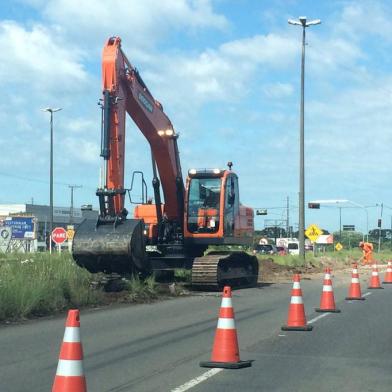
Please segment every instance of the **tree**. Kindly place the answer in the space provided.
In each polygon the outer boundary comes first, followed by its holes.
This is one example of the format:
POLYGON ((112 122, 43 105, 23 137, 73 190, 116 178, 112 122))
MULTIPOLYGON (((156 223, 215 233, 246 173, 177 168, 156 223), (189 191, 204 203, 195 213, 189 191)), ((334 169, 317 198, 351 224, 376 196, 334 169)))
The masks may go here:
POLYGON ((360 243, 363 239, 363 234, 359 232, 351 231, 342 231, 340 237, 340 231, 338 231, 333 233, 334 237, 334 242, 336 243, 338 242, 342 244, 344 248, 349 249, 355 248, 359 246, 359 241, 360 243))

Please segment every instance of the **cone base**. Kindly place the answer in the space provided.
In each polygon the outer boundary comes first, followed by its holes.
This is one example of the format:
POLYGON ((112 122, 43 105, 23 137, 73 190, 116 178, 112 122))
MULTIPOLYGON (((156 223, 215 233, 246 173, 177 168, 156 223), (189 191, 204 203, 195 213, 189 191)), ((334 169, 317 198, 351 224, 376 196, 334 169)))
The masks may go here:
POLYGON ((318 312, 324 312, 335 313, 339 313, 342 311, 339 309, 326 309, 316 308, 315 311, 318 312))
POLYGON ((222 362, 204 361, 199 363, 199 367, 214 368, 237 369, 241 368, 250 367, 252 366, 252 360, 247 360, 249 361, 228 362, 222 362))
POLYGON ((388 281, 383 281, 382 284, 392 284, 392 282, 388 281))
POLYGON ((286 325, 281 327, 281 330, 286 331, 312 331, 313 327, 313 326, 308 325, 302 326, 288 326, 286 325))
POLYGON ((382 287, 375 287, 369 286, 368 289, 385 289, 382 287))
POLYGON ((347 297, 344 299, 349 300, 359 300, 363 301, 367 299, 363 297, 347 297))

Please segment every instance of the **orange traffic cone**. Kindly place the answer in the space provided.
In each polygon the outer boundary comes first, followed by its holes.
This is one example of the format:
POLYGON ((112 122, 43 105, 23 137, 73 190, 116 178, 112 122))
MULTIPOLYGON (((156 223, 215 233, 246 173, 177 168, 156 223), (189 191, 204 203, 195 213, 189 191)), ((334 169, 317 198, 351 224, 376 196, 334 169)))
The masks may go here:
POLYGON ((293 279, 293 286, 291 294, 291 301, 289 306, 288 317, 287 325, 281 327, 282 330, 287 331, 311 331, 314 327, 307 325, 305 314, 304 306, 302 298, 302 291, 300 287, 300 274, 294 274, 293 279))
POLYGON ((87 392, 86 382, 83 369, 83 351, 80 339, 80 329, 79 310, 69 310, 65 326, 65 331, 63 341, 60 352, 58 365, 52 389, 52 392, 87 392))
POLYGON ((379 278, 377 265, 375 262, 372 266, 372 273, 371 277, 370 284, 368 287, 368 289, 383 289, 383 287, 381 287, 380 280, 379 278))
POLYGON ((383 284, 392 284, 392 262, 390 261, 388 261, 387 268, 384 278, 383 284))
POLYGON ((359 278, 358 267, 357 263, 354 263, 353 266, 351 284, 350 284, 348 297, 346 297, 346 300, 365 300, 365 299, 361 294, 361 290, 359 278))
POLYGON ((333 312, 337 313, 342 312, 338 309, 336 309, 332 284, 331 276, 331 272, 330 268, 326 268, 325 271, 325 275, 324 279, 322 292, 320 302, 320 308, 316 308, 315 311, 318 312, 333 312))
POLYGON ((251 366, 251 361, 240 361, 237 335, 234 319, 234 311, 232 306, 231 289, 229 286, 225 286, 223 290, 222 300, 216 332, 211 357, 211 361, 205 362, 200 362, 200 367, 236 369, 251 366))

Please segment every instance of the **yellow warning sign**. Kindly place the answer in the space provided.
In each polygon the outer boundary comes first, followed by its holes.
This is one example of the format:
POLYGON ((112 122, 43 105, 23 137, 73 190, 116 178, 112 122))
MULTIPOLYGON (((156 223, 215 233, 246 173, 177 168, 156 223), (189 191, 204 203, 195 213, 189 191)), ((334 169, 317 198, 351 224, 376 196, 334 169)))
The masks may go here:
POLYGON ((67 239, 69 240, 73 240, 75 232, 75 230, 73 229, 67 229, 66 234, 67 232, 67 239))
POLYGON ((322 231, 317 225, 313 224, 312 224, 306 229, 305 234, 311 241, 312 242, 316 242, 319 237, 323 232, 322 231))
POLYGON ((343 249, 343 245, 342 244, 338 242, 335 246, 335 248, 338 252, 339 251, 343 249))

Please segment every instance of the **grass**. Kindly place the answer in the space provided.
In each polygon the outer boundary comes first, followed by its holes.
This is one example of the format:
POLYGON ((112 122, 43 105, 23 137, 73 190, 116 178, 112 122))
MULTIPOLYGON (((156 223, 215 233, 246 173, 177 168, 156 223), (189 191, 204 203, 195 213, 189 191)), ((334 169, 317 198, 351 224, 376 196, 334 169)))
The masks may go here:
MULTIPOLYGON (((102 285, 96 283, 102 278, 101 274, 94 275, 76 265, 68 251, 61 254, 36 253, 32 254, 0 254, 0 322, 6 320, 17 320, 53 314, 70 308, 97 305, 104 305, 114 302, 117 297, 111 293, 106 293, 102 285)), ((148 302, 159 297, 156 282, 152 276, 144 280, 135 277, 125 283, 125 290, 121 296, 121 302, 125 298, 127 303, 138 302, 148 302)))
POLYGON ((158 298, 158 294, 157 285, 153 276, 151 276, 143 280, 136 276, 127 281, 126 289, 129 293, 129 299, 133 302, 143 302, 151 300, 158 298))
POLYGON ((11 320, 51 314, 67 308, 96 304, 100 302, 102 293, 91 288, 92 275, 85 270, 78 267, 68 253, 51 256, 47 253, 38 253, 34 254, 0 254, 0 320, 11 320))

